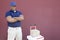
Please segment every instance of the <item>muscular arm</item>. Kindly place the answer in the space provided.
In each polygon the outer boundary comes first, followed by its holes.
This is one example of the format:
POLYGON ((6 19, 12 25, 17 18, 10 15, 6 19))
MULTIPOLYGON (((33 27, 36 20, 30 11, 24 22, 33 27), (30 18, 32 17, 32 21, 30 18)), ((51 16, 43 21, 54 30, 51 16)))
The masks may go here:
POLYGON ((7 16, 6 18, 8 22, 16 22, 17 20, 11 17, 12 16, 7 16))
POLYGON ((15 17, 16 20, 20 21, 24 20, 24 16, 22 15, 18 16, 20 17, 15 17))

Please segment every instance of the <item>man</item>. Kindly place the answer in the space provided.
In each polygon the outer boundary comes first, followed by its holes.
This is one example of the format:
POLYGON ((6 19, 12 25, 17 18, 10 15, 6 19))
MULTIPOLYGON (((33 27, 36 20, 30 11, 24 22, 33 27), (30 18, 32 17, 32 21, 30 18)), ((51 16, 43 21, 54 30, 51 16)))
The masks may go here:
POLYGON ((21 12, 16 10, 16 2, 12 2, 10 3, 11 9, 12 10, 10 10, 6 13, 6 17, 8 24, 8 36, 7 40, 12 40, 16 39, 17 40, 22 40, 22 34, 21 25, 21 21, 24 20, 24 17, 21 12))

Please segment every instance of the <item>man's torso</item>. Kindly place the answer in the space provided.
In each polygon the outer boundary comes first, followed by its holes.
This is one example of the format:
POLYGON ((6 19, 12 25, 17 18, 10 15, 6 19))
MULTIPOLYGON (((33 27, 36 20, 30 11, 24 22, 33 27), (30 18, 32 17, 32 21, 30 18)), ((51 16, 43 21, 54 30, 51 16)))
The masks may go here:
MULTIPOLYGON (((17 11, 15 12, 11 10, 7 12, 6 15, 6 16, 11 16, 12 18, 15 17, 19 17, 21 14, 21 12, 17 11), (7 15, 7 14, 8 14, 9 15, 7 15)), ((8 26, 13 27, 20 27, 21 25, 21 21, 16 21, 18 22, 15 22, 11 23, 13 22, 8 22, 8 26)))

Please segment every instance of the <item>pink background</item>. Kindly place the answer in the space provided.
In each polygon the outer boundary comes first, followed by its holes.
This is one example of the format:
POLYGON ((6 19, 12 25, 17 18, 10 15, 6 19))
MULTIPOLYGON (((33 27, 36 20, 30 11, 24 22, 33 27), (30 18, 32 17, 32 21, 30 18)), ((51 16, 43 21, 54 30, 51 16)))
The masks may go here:
MULTIPOLYGON (((37 26, 37 30, 38 28, 41 32, 41 36, 42 34, 45 38, 45 40, 60 40, 60 0, 13 0, 13 1, 17 2, 17 9, 22 11, 23 15, 25 16, 25 20, 22 22, 23 36, 23 40, 27 40, 26 36, 29 34, 29 25, 31 24, 35 24, 36 22, 37 26)), ((0 0, 0 40, 6 40, 7 38, 7 23, 5 17, 5 13, 8 9, 9 10, 10 7, 9 4, 12 0, 9 1, 10 0, 0 0)))

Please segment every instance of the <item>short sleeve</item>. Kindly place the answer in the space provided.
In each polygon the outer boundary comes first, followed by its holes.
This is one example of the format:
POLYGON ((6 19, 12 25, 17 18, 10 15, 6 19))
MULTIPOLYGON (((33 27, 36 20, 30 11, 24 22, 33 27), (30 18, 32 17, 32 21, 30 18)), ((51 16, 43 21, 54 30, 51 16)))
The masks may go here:
POLYGON ((5 17, 10 16, 11 16, 10 12, 6 12, 6 13, 5 17))
POLYGON ((22 14, 22 12, 18 12, 20 13, 21 16, 22 14))

